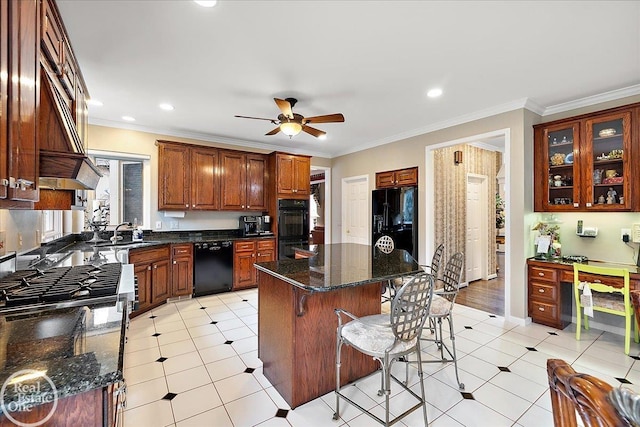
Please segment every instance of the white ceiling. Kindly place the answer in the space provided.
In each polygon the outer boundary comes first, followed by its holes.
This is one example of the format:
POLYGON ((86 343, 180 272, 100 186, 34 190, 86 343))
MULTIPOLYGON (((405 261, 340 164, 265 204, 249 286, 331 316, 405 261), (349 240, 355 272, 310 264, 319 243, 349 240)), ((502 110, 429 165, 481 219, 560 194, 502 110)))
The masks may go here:
POLYGON ((103 107, 90 107, 91 123, 261 148, 332 157, 524 106, 542 114, 568 108, 577 99, 599 100, 640 93, 640 1, 552 1, 470 2, 440 1, 220 1, 214 9, 203 8, 190 1, 58 0, 58 4, 92 98, 104 102, 103 107), (299 101, 293 111, 308 116, 343 112, 346 123, 316 124, 329 135, 323 142, 303 133, 290 139, 282 134, 263 136, 275 126, 266 121, 233 118, 237 115, 275 118, 279 112, 272 98, 296 97, 299 101), (426 98, 426 90, 440 86, 445 92, 439 99, 426 98), (176 109, 168 113, 157 108, 160 102, 172 103, 176 109), (123 114, 137 118, 133 125, 122 120, 123 114), (607 98, 588 98, 607 93, 607 98))

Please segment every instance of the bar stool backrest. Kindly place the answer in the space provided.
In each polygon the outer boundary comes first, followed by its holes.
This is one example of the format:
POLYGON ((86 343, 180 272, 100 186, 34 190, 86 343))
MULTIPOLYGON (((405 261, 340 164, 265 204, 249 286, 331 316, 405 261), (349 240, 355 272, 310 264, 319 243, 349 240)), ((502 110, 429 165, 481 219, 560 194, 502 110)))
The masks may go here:
POLYGON ((394 334, 397 340, 405 341, 409 341, 419 336, 422 330, 428 315, 433 292, 433 276, 426 273, 420 273, 413 277, 398 290, 392 302, 391 307, 390 319, 394 334))

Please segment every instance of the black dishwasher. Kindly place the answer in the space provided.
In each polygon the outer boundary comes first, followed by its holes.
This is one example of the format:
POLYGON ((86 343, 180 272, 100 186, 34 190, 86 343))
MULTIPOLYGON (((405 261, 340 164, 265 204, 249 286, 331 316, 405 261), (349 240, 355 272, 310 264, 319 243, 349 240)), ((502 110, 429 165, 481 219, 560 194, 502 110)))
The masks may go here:
POLYGON ((197 297, 210 294, 229 291, 232 289, 233 275, 233 245, 231 241, 215 241, 211 242, 198 242, 194 244, 194 286, 193 295, 197 297))

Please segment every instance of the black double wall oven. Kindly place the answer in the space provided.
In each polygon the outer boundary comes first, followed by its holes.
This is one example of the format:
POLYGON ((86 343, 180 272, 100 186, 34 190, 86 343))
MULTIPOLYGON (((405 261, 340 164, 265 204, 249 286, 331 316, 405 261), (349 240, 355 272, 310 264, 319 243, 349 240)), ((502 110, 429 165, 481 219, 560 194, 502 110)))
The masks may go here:
POLYGON ((309 244, 309 200, 291 199, 282 199, 278 201, 278 247, 279 259, 294 258, 294 247, 303 247, 309 244))

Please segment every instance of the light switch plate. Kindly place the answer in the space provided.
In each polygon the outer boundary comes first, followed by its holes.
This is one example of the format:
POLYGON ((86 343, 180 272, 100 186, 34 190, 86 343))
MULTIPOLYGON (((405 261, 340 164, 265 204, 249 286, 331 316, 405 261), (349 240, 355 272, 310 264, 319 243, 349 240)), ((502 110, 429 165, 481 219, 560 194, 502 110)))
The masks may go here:
POLYGON ((157 230, 162 229, 162 221, 156 221, 155 226, 155 227, 157 230))

